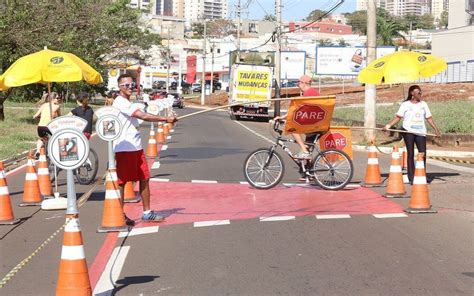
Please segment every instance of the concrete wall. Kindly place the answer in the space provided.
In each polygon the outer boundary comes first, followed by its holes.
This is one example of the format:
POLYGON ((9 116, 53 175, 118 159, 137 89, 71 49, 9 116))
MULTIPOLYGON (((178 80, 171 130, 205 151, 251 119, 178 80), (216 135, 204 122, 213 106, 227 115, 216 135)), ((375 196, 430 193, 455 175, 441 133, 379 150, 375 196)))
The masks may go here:
POLYGON ((432 35, 432 54, 441 57, 445 58, 447 62, 456 61, 465 61, 474 59, 474 26, 467 26, 459 28, 450 30, 443 31, 432 35))

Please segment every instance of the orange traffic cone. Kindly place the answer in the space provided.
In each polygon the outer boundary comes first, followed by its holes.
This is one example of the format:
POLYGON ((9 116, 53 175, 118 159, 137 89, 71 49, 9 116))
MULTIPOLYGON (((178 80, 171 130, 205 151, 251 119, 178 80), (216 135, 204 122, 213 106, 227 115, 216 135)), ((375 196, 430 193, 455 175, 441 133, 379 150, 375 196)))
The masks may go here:
POLYGON ((66 214, 66 224, 64 230, 63 246, 62 247, 58 278, 56 289, 56 295, 63 295, 67 296, 74 295, 92 295, 92 291, 88 271, 87 263, 85 258, 82 235, 81 232, 79 219, 77 214, 66 214))
POLYGON ((131 181, 127 182, 126 181, 124 188, 124 202, 127 203, 135 203, 140 201, 141 199, 139 195, 135 193, 134 188, 134 183, 131 181))
POLYGON ((118 179, 117 174, 115 169, 109 169, 106 175, 104 208, 103 209, 102 225, 96 230, 101 233, 106 232, 125 231, 129 231, 129 227, 126 225, 125 218, 120 198, 120 190, 118 184, 118 179))
POLYGON ((53 196, 53 192, 49 175, 49 171, 48 164, 46 157, 45 149, 43 146, 40 151, 40 155, 39 159, 37 163, 37 173, 40 191, 42 197, 45 198, 52 198, 53 196))
POLYGON ((26 172, 24 187, 24 191, 22 201, 19 206, 40 206, 42 201, 37 174, 35 168, 35 163, 32 151, 28 156, 26 172))
POLYGON ((163 128, 163 132, 166 139, 166 136, 168 136, 169 132, 169 125, 166 123, 165 122, 162 126, 163 128))
POLYGON ((424 163, 424 156, 422 152, 417 155, 417 161, 416 161, 414 177, 411 195, 409 206, 406 212, 411 213, 437 213, 437 211, 431 208, 430 200, 429 199, 428 188, 424 163))
POLYGON ((153 128, 150 131, 147 150, 147 157, 151 158, 155 158, 157 155, 157 146, 155 136, 155 132, 153 128))
POLYGON ((163 144, 165 141, 165 137, 164 132, 162 127, 163 126, 159 124, 158 127, 156 137, 156 142, 159 144, 163 144))
POLYGON ((368 162, 368 163, 365 176, 363 187, 373 187, 378 186, 382 184, 380 169, 377 156, 377 151, 375 146, 374 141, 371 141, 371 146, 369 147, 368 162))
POLYGON ((391 164, 389 174, 386 194, 383 196, 388 197, 407 197, 403 181, 401 166, 400 161, 400 155, 396 144, 393 149, 392 156, 391 164))
POLYGON ((0 225, 12 225, 17 223, 21 220, 17 219, 14 219, 13 211, 10 197, 7 185, 6 176, 4 170, 3 162, 0 161, 0 225))

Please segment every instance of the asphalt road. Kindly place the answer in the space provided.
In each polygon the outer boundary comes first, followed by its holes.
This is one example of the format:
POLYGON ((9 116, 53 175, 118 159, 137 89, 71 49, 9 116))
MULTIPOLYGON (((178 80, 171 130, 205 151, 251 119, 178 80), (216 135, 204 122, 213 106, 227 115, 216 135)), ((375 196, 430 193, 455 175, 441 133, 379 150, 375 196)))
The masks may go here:
MULTIPOLYGON (((285 177, 280 187, 269 190, 255 190, 240 182, 244 181, 242 167, 245 157, 257 148, 270 146, 268 125, 263 123, 230 120, 226 112, 213 112, 181 120, 160 152, 158 169, 152 170, 152 205, 168 216, 167 222, 159 224, 145 224, 139 221, 141 204, 128 204, 124 210, 139 223, 128 236, 118 237, 116 233, 106 234, 95 233, 102 220, 103 185, 98 185, 89 199, 80 209, 80 219, 86 257, 93 290, 99 295, 220 295, 224 294, 267 295, 281 294, 302 295, 472 295, 474 280, 472 178, 471 174, 428 164, 428 172, 436 178, 429 187, 431 204, 438 210, 437 214, 404 215, 403 211, 407 206, 409 199, 386 199, 381 196, 385 188, 364 189, 356 186, 364 177, 367 160, 366 152, 355 152, 354 163, 356 167, 352 189, 336 192, 328 192, 312 186, 297 186, 298 173, 292 162, 287 158, 285 177)), ((64 224, 64 211, 38 211, 37 207, 19 208, 25 171, 8 174, 8 185, 16 217, 23 220, 21 224, 0 227, 0 278, 5 283, 0 290, 0 295, 51 295, 55 291, 62 241, 62 231, 51 237, 64 224), (49 237, 50 241, 36 253, 32 254, 49 237), (20 262, 20 268, 6 276, 20 262)), ((101 157, 100 173, 104 172, 106 160, 106 145, 95 136, 91 144, 101 157)), ((389 155, 380 155, 381 170, 385 178, 389 168, 389 155)), ((88 191, 90 187, 76 185, 78 196, 88 191)), ((64 174, 60 179, 59 192, 66 191, 64 174)), ((186 108, 177 112, 184 115, 196 110, 186 108)), ((148 127, 142 129, 143 139, 147 140, 148 127)))

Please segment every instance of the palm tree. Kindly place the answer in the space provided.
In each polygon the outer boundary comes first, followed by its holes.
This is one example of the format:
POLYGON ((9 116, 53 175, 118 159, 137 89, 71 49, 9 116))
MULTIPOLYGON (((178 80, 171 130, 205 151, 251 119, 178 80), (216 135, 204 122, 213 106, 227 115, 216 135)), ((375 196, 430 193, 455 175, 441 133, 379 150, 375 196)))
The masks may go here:
POLYGON ((377 18, 377 43, 380 45, 394 45, 393 39, 399 37, 405 39, 405 37, 399 32, 404 31, 399 23, 396 22, 392 20, 387 20, 384 18, 377 18))

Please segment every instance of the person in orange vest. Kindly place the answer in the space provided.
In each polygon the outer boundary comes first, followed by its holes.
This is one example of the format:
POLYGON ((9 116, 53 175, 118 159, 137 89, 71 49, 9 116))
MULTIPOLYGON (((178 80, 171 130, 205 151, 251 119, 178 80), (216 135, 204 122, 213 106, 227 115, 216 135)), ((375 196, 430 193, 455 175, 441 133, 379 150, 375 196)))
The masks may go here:
MULTIPOLYGON (((122 202, 125 184, 130 181, 135 181, 139 182, 140 193, 142 197, 142 202, 143 210, 142 221, 163 221, 165 218, 156 211, 150 209, 150 191, 149 184, 150 174, 141 142, 141 135, 138 128, 141 121, 175 123, 178 117, 174 116, 163 117, 146 113, 141 109, 140 104, 133 104, 130 99, 133 89, 133 79, 131 75, 127 74, 123 74, 118 77, 119 93, 112 105, 120 110, 118 117, 121 122, 123 129, 118 139, 114 141, 114 148, 117 170, 118 182, 120 187, 122 202)), ((135 221, 126 217, 126 224, 133 227, 135 221)))
POLYGON ((425 169, 426 167, 426 137, 427 131, 425 123, 425 118, 435 131, 436 135, 440 136, 441 132, 435 123, 427 103, 423 100, 421 88, 417 85, 413 85, 409 88, 407 98, 400 106, 394 118, 389 123, 384 126, 383 130, 387 130, 398 122, 403 119, 403 129, 409 133, 403 133, 403 136, 406 147, 407 155, 407 173, 410 184, 413 184, 414 174, 415 169, 414 152, 415 145, 420 153, 424 153, 425 169))

